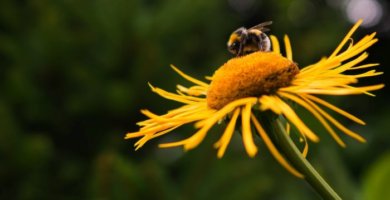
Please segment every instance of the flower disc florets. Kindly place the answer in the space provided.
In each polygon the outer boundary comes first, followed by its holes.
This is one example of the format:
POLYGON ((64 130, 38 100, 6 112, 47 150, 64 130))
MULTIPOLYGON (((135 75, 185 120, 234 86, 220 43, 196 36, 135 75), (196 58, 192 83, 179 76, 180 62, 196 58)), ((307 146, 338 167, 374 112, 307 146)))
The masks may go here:
POLYGON ((245 56, 231 59, 218 69, 213 76, 207 95, 207 103, 210 108, 218 110, 227 104, 235 100, 247 97, 259 97, 263 95, 272 93, 282 87, 288 86, 299 71, 297 65, 293 62, 277 53, 271 52, 257 52, 245 56))

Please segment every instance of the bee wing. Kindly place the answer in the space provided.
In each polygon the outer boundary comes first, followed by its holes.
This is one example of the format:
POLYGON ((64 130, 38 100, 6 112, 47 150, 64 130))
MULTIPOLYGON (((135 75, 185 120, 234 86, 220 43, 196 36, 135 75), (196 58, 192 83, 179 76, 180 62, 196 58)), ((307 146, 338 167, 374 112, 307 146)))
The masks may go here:
POLYGON ((268 31, 271 29, 264 27, 272 24, 272 21, 266 21, 268 22, 264 22, 250 28, 251 29, 256 29, 260 30, 264 32, 268 31))

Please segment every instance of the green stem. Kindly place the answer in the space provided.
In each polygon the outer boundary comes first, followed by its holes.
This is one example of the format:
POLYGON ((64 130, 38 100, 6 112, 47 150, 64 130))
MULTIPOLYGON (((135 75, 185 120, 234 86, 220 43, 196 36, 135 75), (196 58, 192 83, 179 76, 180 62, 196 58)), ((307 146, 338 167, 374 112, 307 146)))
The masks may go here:
POLYGON ((342 200, 338 195, 320 175, 307 160, 303 156, 299 150, 286 132, 284 127, 281 121, 278 118, 275 122, 277 123, 277 127, 272 132, 276 135, 278 145, 281 147, 283 152, 287 158, 297 169, 299 171, 305 176, 305 180, 325 199, 333 199, 342 200))

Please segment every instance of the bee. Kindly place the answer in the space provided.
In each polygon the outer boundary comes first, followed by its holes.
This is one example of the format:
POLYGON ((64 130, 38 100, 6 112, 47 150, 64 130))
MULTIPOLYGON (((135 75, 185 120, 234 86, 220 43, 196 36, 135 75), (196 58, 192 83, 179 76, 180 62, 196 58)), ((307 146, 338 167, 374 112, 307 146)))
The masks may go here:
POLYGON ((237 56, 241 56, 246 55, 253 52, 260 51, 270 51, 271 47, 271 43, 269 38, 264 32, 271 30, 264 26, 272 25, 272 21, 268 21, 259 24, 248 29, 241 27, 236 30, 231 34, 227 44, 228 51, 237 56))

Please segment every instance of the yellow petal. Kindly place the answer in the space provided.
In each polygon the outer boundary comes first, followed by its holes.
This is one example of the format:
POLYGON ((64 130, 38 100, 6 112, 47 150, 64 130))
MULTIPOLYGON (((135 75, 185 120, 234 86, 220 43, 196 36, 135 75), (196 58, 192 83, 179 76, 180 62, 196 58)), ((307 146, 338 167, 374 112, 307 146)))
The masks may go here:
POLYGON ((273 35, 271 35, 270 38, 271 39, 273 52, 274 52, 278 54, 280 54, 280 48, 279 43, 277 37, 276 37, 273 35))
POLYGON ((339 122, 324 111, 313 102, 309 99, 304 96, 306 95, 301 95, 301 97, 322 115, 333 124, 343 132, 353 138, 361 142, 365 142, 366 140, 361 136, 354 132, 350 130, 344 126, 339 122))
POLYGON ((217 154, 218 158, 222 158, 231 139, 235 129, 236 122, 240 112, 240 110, 238 107, 233 113, 233 115, 226 128, 221 138, 216 142, 214 146, 217 148, 219 148, 217 154))
POLYGON ((361 18, 360 21, 359 19, 347 34, 342 41, 331 55, 329 58, 331 58, 337 55, 338 53, 345 44, 356 30, 360 25, 362 22, 361 18))
POLYGON ((277 114, 283 114, 291 123, 295 125, 300 132, 304 134, 311 140, 315 142, 318 142, 319 140, 318 136, 313 133, 303 122, 289 105, 282 101, 279 97, 275 96, 269 96, 263 95, 265 96, 260 97, 260 103, 263 104, 267 103, 268 108, 275 112, 277 114), (265 99, 269 99, 268 101, 264 101, 265 99))
POLYGON ((285 48, 286 52, 286 56, 289 60, 293 61, 292 52, 291 44, 288 36, 286 34, 284 37, 285 48))
POLYGON ((332 110, 357 123, 363 125, 365 125, 365 122, 351 114, 329 103, 319 98, 312 95, 308 95, 308 94, 304 96, 332 110))
POLYGON ((304 178, 305 177, 292 166, 289 163, 281 154, 272 142, 272 141, 264 130, 261 125, 253 114, 251 114, 251 119, 256 129, 260 136, 263 140, 267 147, 270 151, 274 158, 288 171, 297 177, 302 178, 304 178))
POLYGON ((254 143, 250 125, 251 106, 253 106, 250 104, 246 104, 241 113, 242 121, 242 134, 244 146, 247 152, 250 157, 254 157, 257 153, 257 151, 258 151, 256 146, 254 143))
POLYGON ((173 65, 171 65, 171 68, 175 70, 178 74, 187 80, 193 83, 201 86, 208 87, 208 84, 194 78, 186 74, 181 71, 176 67, 173 65))
MULTIPOLYGON (((306 109, 315 116, 324 127, 331 135, 336 141, 340 146, 345 147, 346 145, 326 121, 312 106, 304 101, 297 97, 292 95, 285 92, 279 92, 280 95, 293 101, 297 103, 306 109)), ((305 137, 304 134, 303 137, 305 137)))

